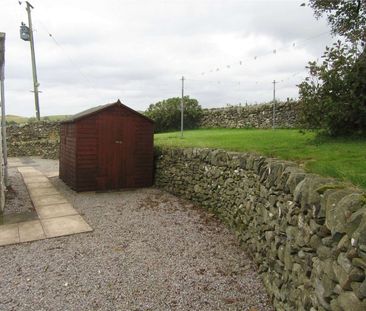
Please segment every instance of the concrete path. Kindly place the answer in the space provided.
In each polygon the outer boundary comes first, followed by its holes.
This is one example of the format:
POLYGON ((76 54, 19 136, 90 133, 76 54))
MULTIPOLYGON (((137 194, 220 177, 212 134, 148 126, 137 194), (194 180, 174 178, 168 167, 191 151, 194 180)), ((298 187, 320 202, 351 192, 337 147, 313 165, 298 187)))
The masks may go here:
POLYGON ((0 246, 11 244, 27 242, 43 239, 64 236, 79 233, 92 231, 92 229, 84 220, 66 199, 51 183, 48 178, 39 171, 33 167, 24 167, 18 167, 18 170, 22 175, 32 201, 38 215, 39 219, 13 224, 4 225, 0 226, 0 246))

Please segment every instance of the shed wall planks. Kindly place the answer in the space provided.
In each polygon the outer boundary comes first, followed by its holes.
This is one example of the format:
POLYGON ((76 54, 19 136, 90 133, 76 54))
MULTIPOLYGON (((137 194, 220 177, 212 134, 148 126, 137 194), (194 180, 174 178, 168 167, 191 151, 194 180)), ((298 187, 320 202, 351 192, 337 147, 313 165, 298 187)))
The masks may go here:
POLYGON ((125 188, 146 187, 152 185, 153 163, 153 136, 154 124, 150 119, 117 102, 99 110, 94 108, 90 114, 81 113, 82 117, 69 121, 64 122, 61 126, 60 171, 60 178, 73 189, 77 191, 102 190, 125 188))

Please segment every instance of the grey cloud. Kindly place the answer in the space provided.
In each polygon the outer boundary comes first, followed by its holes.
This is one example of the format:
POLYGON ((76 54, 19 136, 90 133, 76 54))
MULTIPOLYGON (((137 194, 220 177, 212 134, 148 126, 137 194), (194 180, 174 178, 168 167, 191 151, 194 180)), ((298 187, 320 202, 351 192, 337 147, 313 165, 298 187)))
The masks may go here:
MULTIPOLYGON (((183 74, 187 76, 187 94, 197 98, 203 106, 207 107, 244 102, 259 102, 271 99, 271 82, 274 78, 287 80, 279 89, 278 97, 283 98, 296 96, 297 90, 295 86, 299 76, 292 78, 292 73, 302 72, 307 62, 321 55, 325 45, 332 41, 328 35, 303 41, 328 30, 324 21, 316 22, 309 8, 299 8, 300 1, 279 1, 207 0, 193 1, 131 0, 102 2, 98 1, 65 0, 61 2, 33 0, 36 46, 39 80, 43 91, 41 95, 41 112, 48 114, 75 113, 83 109, 119 98, 132 108, 143 110, 150 104, 162 99, 180 94, 179 78, 183 74), (56 44, 49 36, 49 31, 60 45, 56 44), (275 55, 271 54, 273 48, 279 49, 275 55), (220 66, 220 72, 209 72, 220 66), (294 41, 297 48, 290 48, 294 41), (241 59, 244 65, 237 65, 241 59), (253 56, 259 56, 255 62, 253 56)), ((20 40, 18 32, 21 17, 26 17, 24 8, 20 8, 15 4, 6 2, 0 13, 0 17, 8 36, 6 62, 8 110, 15 114, 33 114, 33 95, 28 91, 32 87, 29 44, 20 40)))

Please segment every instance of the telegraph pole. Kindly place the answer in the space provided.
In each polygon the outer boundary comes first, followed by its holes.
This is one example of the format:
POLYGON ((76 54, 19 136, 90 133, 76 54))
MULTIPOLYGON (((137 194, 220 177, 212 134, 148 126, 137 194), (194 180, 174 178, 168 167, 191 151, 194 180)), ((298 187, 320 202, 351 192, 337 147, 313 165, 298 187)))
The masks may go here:
POLYGON ((273 110, 272 123, 272 127, 274 130, 276 125, 275 125, 276 109, 276 83, 277 83, 274 79, 273 84, 273 110))
POLYGON ((39 122, 40 119, 39 96, 39 89, 38 91, 39 84, 37 78, 36 62, 35 55, 34 43, 33 32, 31 14, 31 9, 33 9, 33 7, 27 0, 26 2, 26 6, 27 4, 26 10, 28 14, 28 22, 30 42, 31 51, 32 67, 33 78, 34 94, 35 103, 36 117, 39 122))
POLYGON ((5 76, 5 41, 6 37, 5 33, 0 32, 0 92, 1 114, 1 119, 0 150, 0 169, 3 170, 0 175, 3 179, 0 182, 0 213, 4 207, 4 186, 6 187, 9 186, 8 175, 7 151, 6 134, 6 123, 5 100, 5 88, 4 84, 5 76), (3 185, 2 181, 4 181, 4 185, 3 185), (3 168, 1 168, 2 164, 3 168))
POLYGON ((182 83, 182 88, 181 105, 181 138, 183 138, 184 119, 184 81, 185 79, 183 75, 181 79, 182 83))

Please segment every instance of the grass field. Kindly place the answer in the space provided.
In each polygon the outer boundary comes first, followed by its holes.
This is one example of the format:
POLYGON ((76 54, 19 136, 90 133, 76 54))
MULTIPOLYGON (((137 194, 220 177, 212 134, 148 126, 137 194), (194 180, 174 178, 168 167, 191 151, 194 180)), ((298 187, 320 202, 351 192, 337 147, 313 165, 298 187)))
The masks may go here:
POLYGON ((185 131, 183 140, 180 136, 179 132, 155 134, 155 145, 162 146, 200 147, 217 148, 236 151, 256 152, 267 156, 296 161, 308 171, 325 176, 335 177, 345 181, 349 181, 356 185, 366 189, 366 138, 334 138, 316 137, 315 133, 308 132, 304 134, 296 130, 284 130, 280 129, 276 130, 222 129, 201 129, 192 131, 185 131))
MULTIPOLYGON (((26 117, 14 115, 6 115, 6 121, 11 122, 11 121, 15 122, 19 124, 23 124, 28 122, 30 118, 31 117, 26 117)), ((60 121, 65 119, 69 116, 67 115, 51 115, 49 116, 45 116, 41 117, 41 120, 54 121, 60 121)), ((32 119, 34 119, 33 117, 32 119)))
POLYGON ((21 124, 26 123, 28 121, 28 117, 24 117, 15 115, 6 115, 6 121, 11 122, 11 121, 21 124))

